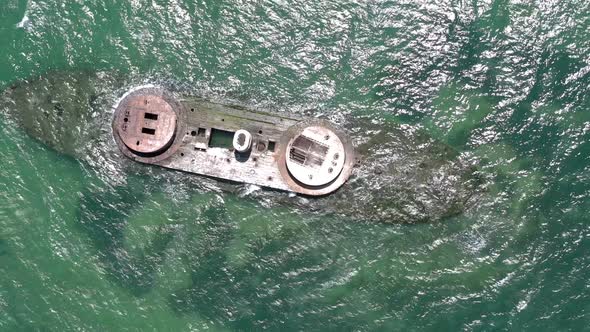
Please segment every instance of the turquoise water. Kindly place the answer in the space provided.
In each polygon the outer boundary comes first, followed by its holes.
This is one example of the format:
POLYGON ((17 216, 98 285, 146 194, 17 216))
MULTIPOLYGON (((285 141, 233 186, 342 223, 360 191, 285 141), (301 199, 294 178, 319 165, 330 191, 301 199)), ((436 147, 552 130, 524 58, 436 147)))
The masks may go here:
POLYGON ((590 4, 586 1, 334 1, 41 1, 5 0, 0 3, 0 87, 50 71, 71 69, 116 70, 135 76, 166 76, 192 84, 204 93, 287 110, 318 109, 334 120, 365 115, 418 128, 464 152, 481 157, 480 170, 490 181, 487 195, 473 208, 443 222, 412 225, 367 223, 359 215, 349 218, 323 217, 279 208, 269 209, 240 195, 196 188, 178 173, 165 186, 154 185, 146 175, 167 176, 164 171, 150 170, 128 175, 129 187, 116 188, 93 176, 84 162, 56 153, 5 120, 0 125, 0 330, 319 330, 583 330, 590 326, 590 227, 588 223, 590 176, 590 4))

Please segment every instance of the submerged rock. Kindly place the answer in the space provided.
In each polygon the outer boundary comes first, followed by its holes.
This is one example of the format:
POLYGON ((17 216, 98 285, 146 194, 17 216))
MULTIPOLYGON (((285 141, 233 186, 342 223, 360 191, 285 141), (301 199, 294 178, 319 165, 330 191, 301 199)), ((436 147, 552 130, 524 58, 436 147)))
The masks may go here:
MULTIPOLYGON (((421 130, 408 126, 365 118, 353 118, 342 124, 355 146, 357 160, 351 176, 345 184, 334 193, 319 197, 295 196, 275 190, 257 190, 247 195, 270 205, 278 204, 291 206, 302 211, 341 215, 354 219, 387 222, 418 222, 435 221, 463 212, 474 200, 474 195, 480 192, 481 182, 477 175, 477 170, 467 156, 432 138, 421 130)), ((59 152, 75 157, 91 166, 100 176, 107 177, 113 172, 124 172, 129 162, 118 149, 111 130, 113 107, 126 91, 140 83, 117 73, 93 72, 53 72, 40 77, 16 83, 1 95, 0 110, 33 137, 59 152)), ((190 96, 196 94, 168 83, 160 83, 162 87, 179 96, 190 96)), ((219 186, 230 191, 240 191, 241 185, 219 181, 219 186)), ((186 173, 185 177, 195 177, 186 173)))

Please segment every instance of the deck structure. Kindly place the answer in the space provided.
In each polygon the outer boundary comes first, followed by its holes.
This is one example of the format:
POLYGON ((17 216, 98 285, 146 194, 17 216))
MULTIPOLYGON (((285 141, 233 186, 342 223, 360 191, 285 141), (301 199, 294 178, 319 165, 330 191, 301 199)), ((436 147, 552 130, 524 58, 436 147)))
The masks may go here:
POLYGON ((313 196, 326 195, 336 190, 345 183, 351 174, 355 160, 353 145, 343 130, 328 121, 319 119, 307 119, 293 115, 273 114, 240 106, 221 104, 190 96, 178 97, 160 88, 149 87, 138 89, 127 94, 116 107, 112 128, 115 139, 121 151, 128 157, 139 162, 232 181, 246 183, 313 196))

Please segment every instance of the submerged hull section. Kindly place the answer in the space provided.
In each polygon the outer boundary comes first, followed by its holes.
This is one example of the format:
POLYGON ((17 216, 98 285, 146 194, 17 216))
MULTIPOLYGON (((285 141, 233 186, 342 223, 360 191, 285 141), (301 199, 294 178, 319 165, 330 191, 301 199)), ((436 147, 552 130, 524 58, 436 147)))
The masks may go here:
POLYGON ((0 96, 0 112, 11 120, 15 122, 31 136, 42 142, 61 153, 76 157, 83 157, 89 154, 93 145, 105 139, 105 130, 112 115, 110 105, 117 101, 113 93, 122 87, 124 81, 121 76, 116 73, 90 72, 53 72, 46 75, 31 78, 25 81, 17 82, 3 92, 0 96))
MULTIPOLYGON (((138 113, 144 120, 135 124, 135 129, 148 136, 153 132, 155 140, 137 143, 132 137, 118 134, 118 124, 125 122, 125 116, 119 119, 117 108, 125 105, 126 98, 133 95, 124 93, 143 82, 112 73, 58 72, 15 84, 1 94, 0 110, 32 136, 58 151, 75 157, 93 166, 104 177, 109 177, 111 172, 125 172, 124 155, 140 162, 239 182, 252 183, 281 190, 260 190, 249 192, 248 197, 262 201, 265 206, 291 206, 305 213, 334 214, 354 219, 387 222, 428 222, 443 219, 463 212, 474 202, 482 187, 474 161, 416 128, 369 118, 352 118, 341 124, 344 130, 319 119, 308 121, 302 117, 213 102, 196 97, 197 93, 164 83, 158 93, 169 101, 170 110, 138 113), (314 134, 304 131, 311 126, 327 127, 336 135, 346 153, 342 163, 334 166, 335 178, 331 179, 328 172, 335 155, 319 145, 313 146, 310 139, 296 139, 301 136, 310 138, 314 134), (297 164, 313 163, 319 156, 325 156, 327 168, 315 170, 324 177, 309 179, 309 173, 298 172, 297 164), (156 113, 163 122, 164 134, 158 133, 159 124, 150 123, 156 113), (221 131, 233 134, 225 137, 217 135, 221 131), (249 135, 236 135, 243 128, 249 135), (288 191, 305 194, 293 197, 288 191), (289 157, 294 169, 287 169, 289 157)), ((219 181, 219 187, 238 192, 241 186, 219 181)))

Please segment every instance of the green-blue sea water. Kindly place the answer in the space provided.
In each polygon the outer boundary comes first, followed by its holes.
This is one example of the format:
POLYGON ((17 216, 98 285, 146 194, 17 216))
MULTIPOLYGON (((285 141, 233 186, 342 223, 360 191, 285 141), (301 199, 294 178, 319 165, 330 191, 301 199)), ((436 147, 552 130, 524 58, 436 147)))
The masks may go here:
POLYGON ((490 181, 485 198, 462 214, 434 223, 412 224, 369 223, 360 216, 329 217, 268 208, 232 193, 194 190, 177 182, 147 192, 149 177, 138 176, 123 192, 106 191, 99 198, 88 194, 84 163, 56 152, 0 118, 0 331, 214 330, 455 331, 583 331, 590 325, 590 2, 584 0, 545 1, 507 0, 389 0, 346 1, 130 0, 0 0, 0 89, 4 89, 16 81, 59 70, 114 70, 136 76, 166 76, 198 86, 200 90, 255 105, 273 105, 282 109, 318 109, 335 119, 367 115, 417 128, 465 153, 480 157, 480 169, 490 181))

